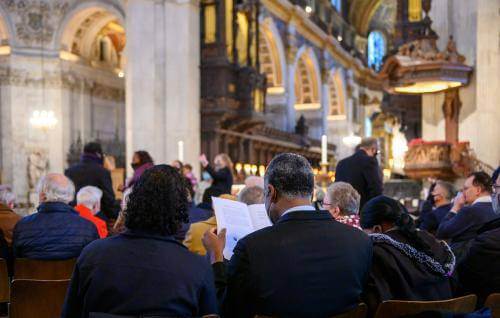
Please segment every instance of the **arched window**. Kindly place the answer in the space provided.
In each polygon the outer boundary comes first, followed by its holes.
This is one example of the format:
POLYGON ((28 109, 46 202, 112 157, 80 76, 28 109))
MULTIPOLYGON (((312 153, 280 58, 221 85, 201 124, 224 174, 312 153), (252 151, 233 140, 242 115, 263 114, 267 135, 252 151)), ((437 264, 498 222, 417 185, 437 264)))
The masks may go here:
POLYGON ((332 5, 336 8, 337 12, 341 13, 341 4, 342 0, 331 0, 332 5))
POLYGON ((379 31, 372 31, 368 37, 368 66, 373 67, 376 71, 380 71, 382 66, 383 58, 386 53, 386 41, 384 35, 379 31))

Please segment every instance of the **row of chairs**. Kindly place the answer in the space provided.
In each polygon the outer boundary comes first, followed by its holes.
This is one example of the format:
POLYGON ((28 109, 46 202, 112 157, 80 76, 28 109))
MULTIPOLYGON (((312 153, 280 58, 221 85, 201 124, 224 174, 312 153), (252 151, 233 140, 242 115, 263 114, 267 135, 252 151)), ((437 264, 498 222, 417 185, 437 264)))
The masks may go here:
POLYGON ((25 259, 20 258, 15 260, 14 265, 14 276, 12 282, 10 282, 7 264, 4 259, 0 259, 0 303, 9 303, 9 318, 26 318, 30 317, 49 318, 53 318, 60 317, 65 296, 76 261, 75 259, 55 261, 49 261, 25 259))
MULTIPOLYGON (((374 317, 377 318, 396 318, 410 316, 430 312, 438 312, 456 314, 465 314, 473 312, 476 307, 477 299, 477 295, 468 295, 461 297, 447 300, 437 301, 411 301, 391 300, 382 302, 378 307, 374 317)), ((490 308, 493 318, 500 318, 500 293, 490 294, 485 303, 484 307, 490 308)), ((355 308, 347 312, 331 317, 332 318, 365 318, 367 314, 367 306, 362 303, 355 308)), ((277 317, 264 316, 258 315, 254 318, 275 318, 277 317)))
MULTIPOLYGON (((66 292, 75 263, 75 259, 59 261, 48 261, 21 259, 16 259, 14 266, 14 279, 10 285, 6 261, 0 258, 0 302, 10 302, 10 318, 17 318, 35 317, 44 318, 54 318, 60 316, 66 292)), ((448 300, 438 301, 404 301, 392 300, 383 302, 378 308, 374 318, 393 318, 421 313, 429 311, 440 311, 454 313, 469 313, 475 310, 477 298, 474 294, 448 300)), ((494 318, 500 318, 500 294, 492 294, 486 299, 485 306, 491 309, 494 318)), ((367 313, 367 307, 364 303, 351 310, 332 318, 365 318, 367 313)), ((264 316, 256 316, 256 318, 273 318, 264 316)))

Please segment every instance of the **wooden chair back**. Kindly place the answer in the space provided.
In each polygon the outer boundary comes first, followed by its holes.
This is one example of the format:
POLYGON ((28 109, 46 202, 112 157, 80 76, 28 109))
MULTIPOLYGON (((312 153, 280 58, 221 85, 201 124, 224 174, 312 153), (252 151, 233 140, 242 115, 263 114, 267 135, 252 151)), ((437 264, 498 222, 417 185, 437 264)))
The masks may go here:
POLYGON ((487 307, 491 309, 493 318, 500 318, 500 293, 493 293, 488 296, 485 302, 484 307, 487 307))
POLYGON ((440 311, 452 313, 469 313, 475 310, 477 299, 477 295, 469 295, 461 297, 447 300, 437 301, 407 301, 391 300, 382 302, 376 311, 375 318, 396 318, 407 315, 413 315, 428 311, 440 311))
MULTIPOLYGON (((136 316, 130 316, 118 315, 102 313, 95 312, 91 312, 90 314, 89 312, 89 318, 136 318, 136 316)), ((203 318, 219 318, 219 316, 214 314, 215 315, 207 315, 200 317, 203 318)), ((162 318, 162 316, 158 316, 157 317, 156 315, 151 317, 155 318, 162 318)), ((144 316, 144 318, 148 318, 148 316, 144 316)), ((167 318, 169 317, 164 317, 167 318)))
POLYGON ((8 273, 8 269, 6 260, 0 258, 0 303, 9 302, 10 296, 10 283, 8 273))
MULTIPOLYGON (((363 303, 361 303, 355 308, 344 313, 333 316, 330 318, 365 318, 367 313, 367 306, 363 303)), ((277 318, 277 317, 258 315, 257 315, 253 318, 277 318)))
POLYGON ((33 317, 42 318, 60 318, 67 289, 69 284, 69 280, 34 280, 14 279, 11 287, 10 318, 29 318, 33 317))
POLYGON ((16 258, 14 265, 14 279, 50 280, 61 280, 70 279, 77 259, 61 260, 39 260, 20 258, 16 258))

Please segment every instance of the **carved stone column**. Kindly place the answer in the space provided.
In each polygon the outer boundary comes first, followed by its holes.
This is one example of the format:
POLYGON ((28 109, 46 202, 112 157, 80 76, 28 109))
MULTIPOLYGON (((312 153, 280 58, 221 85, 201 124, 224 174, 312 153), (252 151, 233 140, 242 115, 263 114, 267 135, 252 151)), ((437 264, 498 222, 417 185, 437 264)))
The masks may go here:
POLYGON ((295 61, 297 50, 296 39, 295 32, 296 32, 294 24, 288 24, 287 28, 286 49, 286 76, 285 81, 287 96, 287 109, 286 113, 287 121, 287 129, 289 132, 293 132, 295 128, 296 121, 295 108, 295 82, 294 84, 295 76, 295 61))
POLYGON ((445 97, 444 102, 442 107, 445 120, 445 140, 450 143, 455 143, 459 141, 459 115, 462 104, 460 100, 459 91, 460 89, 456 88, 445 91, 445 97))

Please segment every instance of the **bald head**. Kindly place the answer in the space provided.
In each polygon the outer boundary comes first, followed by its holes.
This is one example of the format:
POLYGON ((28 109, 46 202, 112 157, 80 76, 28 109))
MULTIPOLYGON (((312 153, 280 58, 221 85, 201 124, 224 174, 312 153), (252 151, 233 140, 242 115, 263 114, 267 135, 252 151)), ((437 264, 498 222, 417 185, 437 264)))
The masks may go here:
POLYGON ((72 201, 74 197, 75 189, 73 182, 62 174, 54 173, 49 173, 40 179, 38 186, 38 191, 40 203, 47 202, 57 202, 68 203, 72 201))

